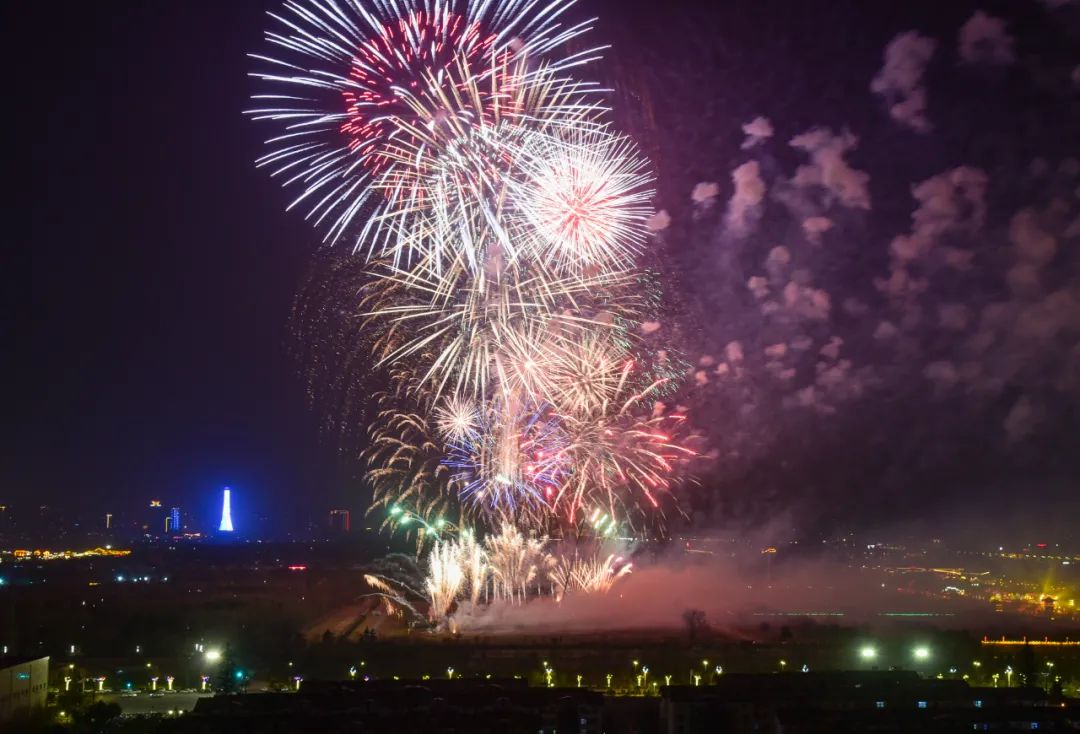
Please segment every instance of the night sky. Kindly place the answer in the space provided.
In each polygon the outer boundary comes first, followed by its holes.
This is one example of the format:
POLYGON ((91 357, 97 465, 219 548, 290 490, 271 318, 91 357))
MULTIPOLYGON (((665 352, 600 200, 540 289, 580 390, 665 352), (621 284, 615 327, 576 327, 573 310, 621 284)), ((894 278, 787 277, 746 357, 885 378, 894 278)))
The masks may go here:
MULTIPOLYGON (((241 115, 250 91, 245 53, 261 41, 263 3, 179 2, 175 3, 24 4, 16 28, 33 29, 34 47, 26 50, 26 102, 19 105, 28 115, 30 236, 19 245, 28 268, 15 278, 19 290, 11 355, 15 357, 4 443, 3 490, 4 498, 117 511, 155 496, 197 510, 209 506, 211 489, 230 483, 249 502, 278 505, 321 481, 316 444, 283 344, 290 303, 316 239, 299 217, 284 214, 284 195, 252 164, 262 138, 241 115)), ((322 483, 310 499, 318 516, 341 496, 322 483)))
MULTIPOLYGON (((288 355, 290 309, 320 239, 297 212, 284 212, 290 197, 253 164, 268 133, 242 116, 252 90, 246 53, 260 48, 267 2, 160 2, 150 3, 23 3, 6 25, 18 69, 7 111, 19 132, 9 143, 29 174, 10 176, 31 219, 7 274, 5 412, 0 501, 119 512, 157 497, 210 519, 216 488, 229 484, 250 515, 266 513, 278 528, 323 515, 330 506, 363 507, 364 493, 346 449, 319 433, 302 381, 288 355)), ((766 209, 754 248, 700 232, 732 195, 731 170, 744 161, 741 125, 762 114, 776 127, 777 148, 754 159, 778 181, 802 161, 783 142, 814 127, 851 128, 861 139, 851 165, 869 172, 873 209, 828 214, 850 246, 817 267, 838 308, 847 283, 866 282, 888 270, 888 240, 911 227, 911 185, 959 165, 979 166, 992 177, 986 240, 1005 246, 1011 214, 1040 200, 998 184, 1043 156, 1053 165, 1080 152, 1076 95, 1054 72, 1079 62, 1076 6, 1051 9, 1039 1, 939 3, 791 3, 744 1, 706 12, 684 2, 669 10, 646 2, 583 4, 598 16, 601 37, 617 45, 604 73, 616 88, 616 116, 657 162, 661 206, 674 218, 668 235, 674 322, 691 363, 764 329, 741 288, 770 248, 790 235, 766 209), (869 88, 890 38, 912 28, 937 40, 938 52, 926 70, 932 133, 901 131, 869 88), (978 8, 1008 19, 1019 59, 1006 71, 956 73, 955 48, 958 27, 978 8), (691 202, 690 188, 700 181, 720 183, 714 215, 691 202)), ((792 400, 774 387, 689 395, 704 412, 700 422, 722 448, 699 492, 732 499, 704 504, 703 516, 730 516, 762 487, 768 513, 821 501, 813 516, 882 520, 874 514, 918 515, 918 503, 976 497, 997 501, 1021 484, 1036 496, 1067 500, 1076 490, 1077 394, 1048 378, 1065 398, 1036 385, 1005 386, 994 400, 957 402, 877 368, 876 402, 860 399, 829 415, 821 404, 811 419, 782 417, 792 400), (990 434, 1036 386, 1044 420, 1024 445, 1008 447, 990 434), (927 466, 912 466, 911 456, 933 454, 927 466), (868 439, 866 416, 875 416, 875 435, 868 439), (994 463, 972 457, 1016 457, 994 463)), ((1059 242, 1055 288, 1077 292, 1076 237, 1059 242)), ((988 302, 998 285, 949 285, 952 302, 988 302)), ((931 365, 946 361, 940 335, 919 335, 920 358, 931 365)), ((870 354, 868 346, 854 362, 914 363, 917 358, 870 354)), ((1052 348, 1066 356, 1080 340, 1066 327, 1052 348)), ((911 372, 942 382, 920 365, 911 372)))

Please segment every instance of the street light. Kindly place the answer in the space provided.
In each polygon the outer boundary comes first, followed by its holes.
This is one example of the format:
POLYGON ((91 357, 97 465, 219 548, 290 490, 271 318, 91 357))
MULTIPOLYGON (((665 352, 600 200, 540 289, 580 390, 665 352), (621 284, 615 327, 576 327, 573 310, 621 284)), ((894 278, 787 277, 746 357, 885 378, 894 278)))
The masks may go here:
POLYGON ((1013 673, 1013 669, 1009 665, 1005 671, 1007 679, 1007 687, 1011 687, 1011 677, 1013 673))
POLYGON ((221 651, 216 649, 210 649, 205 652, 204 656, 206 663, 216 663, 220 661, 222 657, 221 651))
POLYGON ((877 649, 869 644, 860 648, 859 653, 861 659, 865 661, 870 661, 876 659, 877 655, 877 649))
POLYGON ((916 660, 923 661, 927 660, 931 657, 931 652, 929 648, 925 646, 919 646, 913 649, 913 656, 916 660))

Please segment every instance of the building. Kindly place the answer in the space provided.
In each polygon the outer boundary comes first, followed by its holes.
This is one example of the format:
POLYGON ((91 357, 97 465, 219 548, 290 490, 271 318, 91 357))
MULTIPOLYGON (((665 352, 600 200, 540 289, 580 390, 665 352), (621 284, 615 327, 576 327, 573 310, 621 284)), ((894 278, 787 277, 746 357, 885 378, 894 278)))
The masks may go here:
POLYGON ((219 532, 226 532, 230 533, 234 532, 234 528, 231 513, 231 489, 226 486, 223 490, 222 511, 221 520, 218 528, 219 532))
POLYGON ((179 532, 182 528, 180 516, 180 507, 172 507, 165 519, 165 530, 166 534, 179 532))
POLYGON ((329 518, 328 522, 331 532, 336 533, 346 533, 350 532, 350 511, 343 509, 334 509, 329 511, 329 518))
POLYGON ((47 694, 49 657, 16 659, 8 658, 0 658, 0 722, 7 720, 22 710, 45 706, 47 694))

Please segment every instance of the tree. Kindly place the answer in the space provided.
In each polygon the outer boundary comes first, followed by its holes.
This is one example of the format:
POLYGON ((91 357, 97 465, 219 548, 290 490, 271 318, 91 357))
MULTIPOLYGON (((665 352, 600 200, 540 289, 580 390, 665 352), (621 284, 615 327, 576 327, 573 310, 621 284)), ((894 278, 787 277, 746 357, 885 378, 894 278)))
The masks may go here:
POLYGON ((701 634, 705 633, 709 628, 705 613, 704 611, 697 609, 688 609, 682 615, 683 621, 687 631, 689 641, 692 645, 701 634))
POLYGON ((214 688, 216 692, 229 694, 242 692, 246 687, 249 676, 247 671, 237 664, 230 647, 226 646, 219 669, 214 681, 214 688))
POLYGON ((105 730, 110 723, 121 715, 122 711, 121 707, 115 703, 107 703, 103 701, 98 701, 85 708, 76 711, 73 716, 76 731, 95 734, 105 730))
POLYGON ((1028 686, 1034 686, 1038 685, 1037 668, 1034 652, 1032 648, 1029 644, 1025 644, 1021 649, 1019 656, 1018 667, 1018 672, 1023 685, 1028 686))

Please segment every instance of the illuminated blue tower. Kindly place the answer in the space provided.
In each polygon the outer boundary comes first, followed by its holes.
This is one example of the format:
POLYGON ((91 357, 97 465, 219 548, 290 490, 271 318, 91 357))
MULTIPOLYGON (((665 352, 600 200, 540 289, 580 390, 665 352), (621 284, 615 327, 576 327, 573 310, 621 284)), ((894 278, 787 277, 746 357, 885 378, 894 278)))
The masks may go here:
POLYGON ((231 503, 230 498, 231 490, 227 486, 223 491, 223 497, 222 514, 219 529, 220 532, 234 532, 231 515, 231 503))

